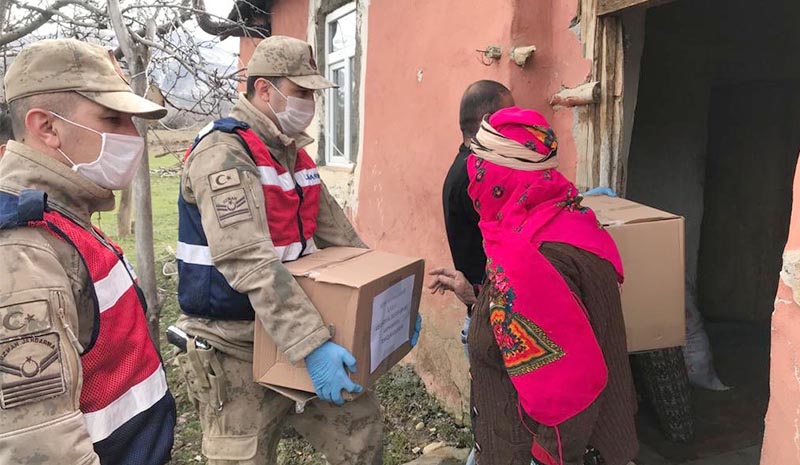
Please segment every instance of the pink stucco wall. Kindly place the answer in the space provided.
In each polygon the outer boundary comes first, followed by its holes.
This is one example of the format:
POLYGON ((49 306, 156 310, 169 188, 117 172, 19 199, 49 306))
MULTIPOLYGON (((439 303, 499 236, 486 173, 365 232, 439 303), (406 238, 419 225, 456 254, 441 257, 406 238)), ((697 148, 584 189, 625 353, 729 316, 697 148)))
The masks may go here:
MULTIPOLYGON (((388 0, 372 0, 368 10, 367 65, 365 74, 363 154, 361 159, 356 224, 367 243, 378 249, 426 258, 428 268, 452 265, 445 237, 441 201, 442 182, 461 140, 458 124, 458 112, 461 95, 468 84, 481 79, 493 79, 509 85, 519 105, 539 109, 552 121, 559 136, 562 170, 574 178, 576 154, 572 138, 573 112, 566 110, 554 114, 546 102, 562 85, 573 86, 584 82, 589 72, 589 63, 583 59, 579 39, 568 27, 577 10, 576 0, 531 3, 524 0, 497 2, 471 2, 468 8, 459 0, 397 2, 388 0), (525 68, 518 67, 507 56, 512 46, 537 45, 538 51, 525 68), (495 64, 484 66, 476 50, 499 44, 504 56, 495 64)), ((467 367, 458 337, 465 309, 452 298, 426 295, 423 300, 424 328, 419 348, 415 351, 417 367, 428 385, 456 411, 468 394, 467 367)))
POLYGON ((572 109, 561 109, 555 112, 547 103, 548 99, 563 87, 574 87, 586 82, 591 70, 591 63, 583 58, 581 43, 576 33, 570 26, 578 10, 576 0, 536 2, 537 7, 532 9, 530 1, 520 0, 515 3, 515 8, 512 25, 512 43, 517 46, 532 45, 538 46, 533 61, 524 68, 511 65, 510 87, 519 106, 534 108, 544 114, 552 124, 559 138, 559 155, 561 159, 561 171, 570 178, 574 180, 577 164, 576 146, 573 136, 574 121, 572 109))
POLYGON ((800 465, 800 164, 795 174, 793 194, 793 209, 789 236, 784 257, 784 265, 772 320, 770 402, 765 422, 766 429, 762 452, 761 465, 800 465))

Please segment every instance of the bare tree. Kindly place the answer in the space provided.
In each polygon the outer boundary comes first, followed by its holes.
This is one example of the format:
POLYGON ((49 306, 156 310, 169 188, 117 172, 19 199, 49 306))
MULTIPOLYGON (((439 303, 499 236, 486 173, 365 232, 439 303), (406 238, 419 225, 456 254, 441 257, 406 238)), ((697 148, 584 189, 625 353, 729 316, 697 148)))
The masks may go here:
MULTIPOLYGON (((123 0, 119 0, 120 27, 124 27, 133 43, 147 46, 152 50, 148 69, 143 70, 148 76, 171 77, 162 81, 162 91, 170 103, 180 110, 202 115, 214 115, 221 103, 232 101, 235 97, 236 82, 241 70, 233 66, 223 69, 210 63, 207 54, 216 44, 216 39, 198 39, 198 28, 214 35, 264 37, 269 36, 269 22, 263 19, 268 13, 246 0, 236 0, 229 18, 208 13, 202 0, 123 0), (198 84, 191 98, 176 99, 170 98, 175 86, 184 78, 191 78, 198 84), (146 38, 146 25, 151 19, 157 25, 152 39, 146 38)), ((115 55, 130 72, 130 64, 119 41, 120 33, 112 24, 108 2, 97 0, 0 0, 0 51, 7 60, 14 57, 21 46, 35 40, 54 37, 72 37, 97 41, 116 46, 115 55)), ((271 0, 263 0, 262 4, 270 4, 271 0)))
MULTIPOLYGON (((240 70, 233 63, 224 70, 210 63, 206 57, 214 45, 214 40, 198 38, 194 17, 203 26, 226 36, 265 36, 269 34, 268 23, 251 9, 242 13, 241 5, 254 5, 245 0, 236 0, 231 15, 236 20, 209 14, 201 0, 183 0, 180 4, 166 0, 53 0, 44 2, 33 0, 0 0, 0 48, 4 68, 24 44, 43 38, 66 37, 97 41, 116 46, 115 54, 127 70, 134 92, 144 97, 155 76, 161 78, 161 93, 178 111, 207 116, 220 116, 221 104, 234 101, 240 70), (179 97, 173 94, 181 80, 192 78, 191 95, 179 97)), ((117 230, 122 233, 130 231, 130 212, 135 209, 137 220, 135 224, 137 274, 148 305, 148 322, 153 343, 159 345, 159 323, 161 306, 157 292, 153 238, 149 160, 145 155, 129 192, 123 193, 117 230), (133 198, 132 209, 128 203, 133 198)), ((140 133, 146 137, 148 128, 143 120, 136 122, 140 133)))

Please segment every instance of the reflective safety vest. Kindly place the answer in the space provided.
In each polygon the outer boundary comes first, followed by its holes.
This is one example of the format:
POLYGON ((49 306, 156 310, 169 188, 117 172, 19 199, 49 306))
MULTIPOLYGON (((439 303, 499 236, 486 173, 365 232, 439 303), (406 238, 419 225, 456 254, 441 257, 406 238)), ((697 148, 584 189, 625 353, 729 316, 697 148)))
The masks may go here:
POLYGON ((95 326, 92 340, 81 355, 83 381, 79 403, 89 435, 102 464, 161 465, 169 460, 173 442, 176 417, 174 400, 169 391, 159 355, 151 341, 145 316, 146 305, 132 268, 123 255, 121 249, 96 229, 88 230, 63 214, 47 207, 46 193, 27 189, 18 196, 0 192, 0 229, 23 227, 41 228, 75 248, 88 271, 91 282, 89 292, 94 304, 95 326))
MULTIPOLYGON (((201 140, 215 130, 236 135, 256 165, 262 186, 266 207, 265 212, 271 238, 278 257, 284 262, 291 261, 317 250, 313 239, 319 207, 321 184, 316 165, 304 149, 298 150, 295 168, 293 174, 285 168, 270 154, 265 142, 245 123, 228 117, 214 122, 202 129, 185 155, 186 160, 201 140)), ((186 314, 204 318, 230 320, 254 320, 255 314, 247 296, 234 290, 215 267, 202 225, 200 213, 196 205, 187 203, 180 194, 178 203, 179 217, 179 233, 176 254, 179 275, 178 298, 181 309, 186 314)), ((201 158, 193 163, 203 163, 201 158)))

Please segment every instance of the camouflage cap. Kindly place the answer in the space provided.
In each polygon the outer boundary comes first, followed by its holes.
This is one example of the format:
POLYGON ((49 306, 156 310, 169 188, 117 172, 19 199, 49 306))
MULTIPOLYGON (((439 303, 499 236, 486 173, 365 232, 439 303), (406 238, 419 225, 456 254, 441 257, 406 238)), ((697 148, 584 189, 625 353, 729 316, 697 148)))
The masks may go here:
POLYGON ((334 83, 324 78, 318 71, 311 46, 302 40, 284 36, 271 36, 261 41, 256 48, 247 66, 247 75, 262 77, 285 77, 294 83, 303 88, 316 90, 337 87, 334 83))
POLYGON ((110 109, 149 119, 163 118, 168 113, 165 108, 135 94, 130 87, 111 51, 100 45, 87 43, 73 39, 40 40, 25 47, 14 60, 4 76, 5 97, 8 102, 25 97, 41 94, 73 91, 100 105, 110 109))

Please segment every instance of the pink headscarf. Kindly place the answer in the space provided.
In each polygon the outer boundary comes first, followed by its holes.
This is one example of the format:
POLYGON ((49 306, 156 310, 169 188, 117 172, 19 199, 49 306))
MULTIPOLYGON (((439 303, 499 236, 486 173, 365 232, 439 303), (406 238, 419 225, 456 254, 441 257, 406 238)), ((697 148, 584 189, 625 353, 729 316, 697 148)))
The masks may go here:
POLYGON ((586 250, 610 262, 622 280, 622 267, 620 257, 612 238, 600 226, 593 212, 581 207, 578 189, 553 167, 557 165, 557 140, 547 120, 539 113, 514 107, 500 110, 483 123, 473 145, 474 154, 468 159, 469 193, 479 214, 487 258, 487 275, 491 281, 490 321, 511 380, 518 392, 521 406, 530 417, 543 425, 556 426, 587 408, 603 390, 607 382, 607 367, 581 301, 573 294, 561 275, 539 251, 543 242, 562 242, 586 250))
POLYGON ((557 151, 557 141, 548 122, 543 115, 533 110, 521 109, 517 107, 511 107, 495 113, 489 119, 490 126, 504 136, 530 149, 537 154, 546 156, 557 151), (550 140, 544 140, 538 137, 537 131, 541 133, 549 133, 550 140))

